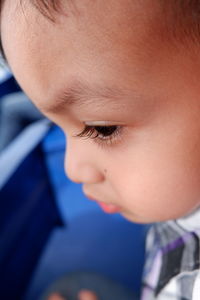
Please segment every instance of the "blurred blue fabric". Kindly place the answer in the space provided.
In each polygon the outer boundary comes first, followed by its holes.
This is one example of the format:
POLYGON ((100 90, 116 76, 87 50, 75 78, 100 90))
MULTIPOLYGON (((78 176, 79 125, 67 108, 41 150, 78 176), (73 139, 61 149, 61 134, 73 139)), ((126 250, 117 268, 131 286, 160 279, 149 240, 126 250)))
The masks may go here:
POLYGON ((16 92, 21 91, 21 90, 18 84, 15 79, 12 75, 13 74, 7 73, 5 73, 4 80, 3 78, 1 82, 0 83, 0 98, 6 95, 16 92))
POLYGON ((43 141, 43 147, 50 177, 51 182, 55 192, 56 200, 63 222, 67 224, 67 228, 59 228, 54 231, 42 256, 37 269, 34 275, 31 287, 27 296, 27 300, 34 300, 51 283, 58 278, 73 271, 85 270, 92 271, 99 273, 125 285, 139 294, 140 290, 142 272, 144 257, 144 246, 147 227, 129 222, 119 215, 108 215, 103 212, 96 203, 89 200, 83 194, 81 185, 71 182, 64 173, 64 161, 65 139, 61 130, 57 126, 53 126, 43 141))
MULTIPOLYGON (((0 299, 21 299, 30 281, 32 273, 35 268, 39 258, 53 228, 63 224, 59 215, 53 191, 50 182, 44 158, 44 154, 39 143, 22 161, 12 174, 4 185, 0 190, 0 271, 0 299)), ((3 176, 4 169, 0 166, 1 170, 1 176, 3 176)))
MULTIPOLYGON (((81 185, 71 182, 64 173, 64 162, 65 140, 64 134, 57 126, 53 125, 43 138, 26 157, 0 192, 0 202, 2 206, 0 212, 0 271, 0 294, 4 293, 2 299, 11 299, 36 300, 43 291, 50 284, 59 277, 72 271, 81 270, 95 271, 119 282, 139 293, 140 289, 142 270, 144 258, 144 245, 146 230, 146 226, 134 224, 127 221, 119 215, 108 215, 101 211, 97 204, 87 199, 82 192, 81 185)), ((0 177, 4 172, 0 166, 0 177)))

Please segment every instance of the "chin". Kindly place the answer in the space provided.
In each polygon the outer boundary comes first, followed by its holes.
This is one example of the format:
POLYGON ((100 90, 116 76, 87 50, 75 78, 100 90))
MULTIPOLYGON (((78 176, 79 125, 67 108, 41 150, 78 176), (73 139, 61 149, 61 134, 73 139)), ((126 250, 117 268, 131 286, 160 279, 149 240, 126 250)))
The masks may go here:
POLYGON ((132 213, 128 212, 124 212, 120 214, 127 220, 134 223, 143 224, 149 224, 154 222, 154 221, 147 219, 149 218, 143 218, 145 217, 138 216, 132 213))
POLYGON ((137 215, 134 215, 128 212, 124 212, 120 214, 127 220, 135 223, 140 223, 137 217, 135 216, 137 215))

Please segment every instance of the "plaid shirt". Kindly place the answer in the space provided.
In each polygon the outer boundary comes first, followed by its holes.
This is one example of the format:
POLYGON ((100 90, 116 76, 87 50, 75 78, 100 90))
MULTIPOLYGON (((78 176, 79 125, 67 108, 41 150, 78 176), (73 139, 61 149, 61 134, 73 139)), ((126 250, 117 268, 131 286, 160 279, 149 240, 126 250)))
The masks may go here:
POLYGON ((160 300, 200 300, 200 208, 192 214, 184 218, 173 221, 169 221, 164 223, 158 223, 152 226, 148 234, 147 241, 147 258, 144 270, 144 276, 142 300, 151 300, 155 299, 160 300))

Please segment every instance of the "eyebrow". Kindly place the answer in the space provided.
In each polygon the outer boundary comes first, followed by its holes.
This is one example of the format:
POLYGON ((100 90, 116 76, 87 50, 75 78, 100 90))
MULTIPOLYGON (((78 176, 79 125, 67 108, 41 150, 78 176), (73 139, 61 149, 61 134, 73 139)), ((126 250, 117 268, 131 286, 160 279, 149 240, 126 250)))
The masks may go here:
POLYGON ((116 106, 119 101, 125 94, 117 87, 111 86, 89 85, 88 83, 84 83, 79 81, 75 81, 74 83, 56 93, 49 103, 41 105, 41 110, 51 113, 57 113, 71 106, 77 106, 80 108, 96 104, 95 105, 95 108, 99 109, 103 105, 107 105, 107 104, 111 105, 116 106))

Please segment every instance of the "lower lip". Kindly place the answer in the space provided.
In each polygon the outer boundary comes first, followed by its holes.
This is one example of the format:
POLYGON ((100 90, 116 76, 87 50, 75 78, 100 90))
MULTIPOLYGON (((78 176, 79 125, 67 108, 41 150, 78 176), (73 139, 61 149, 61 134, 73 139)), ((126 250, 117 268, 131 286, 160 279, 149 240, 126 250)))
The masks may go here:
POLYGON ((101 208, 105 213, 114 214, 114 213, 118 213, 122 210, 121 209, 120 207, 113 204, 107 204, 103 202, 101 202, 97 200, 92 197, 87 195, 87 198, 96 202, 101 208))
POLYGON ((101 208, 105 213, 113 214, 115 213, 119 213, 121 210, 121 208, 117 206, 112 204, 108 204, 101 202, 97 201, 97 202, 101 208))

